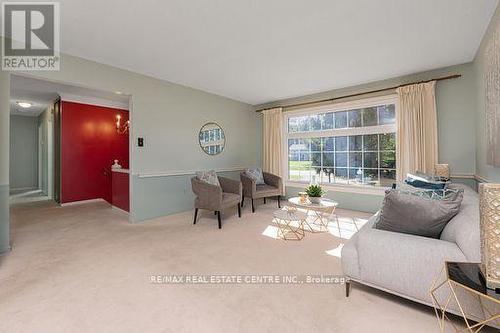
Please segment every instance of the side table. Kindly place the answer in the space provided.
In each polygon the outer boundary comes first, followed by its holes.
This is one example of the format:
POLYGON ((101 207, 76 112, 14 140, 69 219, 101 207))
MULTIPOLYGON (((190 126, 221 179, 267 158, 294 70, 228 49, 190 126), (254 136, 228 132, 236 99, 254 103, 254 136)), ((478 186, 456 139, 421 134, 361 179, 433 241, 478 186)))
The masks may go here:
POLYGON ((480 274, 480 264, 476 263, 446 262, 443 269, 431 288, 430 292, 434 307, 441 331, 445 333, 445 325, 448 321, 453 327, 456 333, 464 331, 459 329, 450 321, 446 312, 454 299, 466 326, 465 332, 478 332, 486 325, 496 321, 497 326, 499 324, 500 314, 500 295, 493 290, 487 289, 485 282, 480 274), (462 303, 459 290, 472 295, 477 301, 481 308, 484 318, 476 318, 467 312, 467 308, 462 303), (440 303, 436 296, 436 292, 446 287, 449 293, 444 304, 440 303), (471 321, 470 317, 474 317, 475 324, 471 321), (444 281, 439 279, 443 277, 444 271, 444 281))
POLYGON ((285 209, 278 210, 273 213, 274 218, 273 220, 276 224, 278 228, 278 237, 285 240, 301 240, 305 235, 304 228, 304 224, 307 217, 305 213, 294 210, 289 210, 285 208, 285 209))
POLYGON ((302 209, 306 211, 308 216, 310 211, 314 220, 310 223, 306 221, 305 223, 309 232, 328 232, 329 222, 329 217, 333 215, 336 219, 340 234, 340 227, 338 219, 335 214, 335 210, 339 203, 326 199, 322 199, 320 203, 311 203, 310 201, 302 202, 299 197, 293 197, 288 200, 293 207, 302 209))

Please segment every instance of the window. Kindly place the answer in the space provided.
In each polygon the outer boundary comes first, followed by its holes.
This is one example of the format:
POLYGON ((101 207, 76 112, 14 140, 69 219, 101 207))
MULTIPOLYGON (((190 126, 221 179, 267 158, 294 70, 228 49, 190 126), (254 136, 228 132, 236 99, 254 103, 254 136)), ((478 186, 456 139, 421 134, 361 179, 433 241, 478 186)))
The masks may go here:
POLYGON ((371 99, 319 108, 314 110, 294 111, 285 114, 286 132, 286 146, 288 151, 287 172, 289 181, 308 183, 314 181, 325 184, 334 184, 376 186, 390 186, 396 179, 396 97, 388 96, 381 98, 371 99))

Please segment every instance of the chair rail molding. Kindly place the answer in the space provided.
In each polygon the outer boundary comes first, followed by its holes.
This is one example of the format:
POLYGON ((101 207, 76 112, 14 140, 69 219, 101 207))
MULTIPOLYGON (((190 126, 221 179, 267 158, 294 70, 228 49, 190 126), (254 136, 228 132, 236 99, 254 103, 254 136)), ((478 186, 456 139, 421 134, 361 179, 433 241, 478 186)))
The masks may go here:
MULTIPOLYGON (((180 170, 174 171, 172 170, 155 172, 147 173, 134 173, 133 175, 139 178, 150 178, 167 177, 178 176, 195 175, 196 171, 205 170, 206 169, 200 169, 198 170, 180 170)), ((229 167, 227 168, 213 168, 217 172, 231 172, 242 171, 246 169, 246 167, 229 167)))

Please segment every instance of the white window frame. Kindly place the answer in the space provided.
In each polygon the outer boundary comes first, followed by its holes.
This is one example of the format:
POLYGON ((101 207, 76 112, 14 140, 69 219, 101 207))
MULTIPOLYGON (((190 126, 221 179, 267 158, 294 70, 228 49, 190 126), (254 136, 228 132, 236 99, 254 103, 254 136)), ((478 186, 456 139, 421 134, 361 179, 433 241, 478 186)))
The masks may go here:
MULTIPOLYGON (((300 138, 312 138, 331 137, 357 135, 380 134, 397 132, 397 122, 399 106, 399 100, 397 94, 391 94, 382 96, 362 99, 351 101, 305 108, 289 111, 283 113, 283 143, 282 147, 283 167, 283 174, 286 178, 285 182, 287 186, 294 187, 302 187, 307 186, 310 182, 302 181, 295 181, 289 180, 288 140, 300 138), (303 116, 332 112, 338 112, 375 106, 394 103, 396 122, 393 124, 372 126, 349 128, 288 133, 288 128, 289 118, 303 116)), ((374 194, 381 195, 386 189, 386 187, 355 184, 329 184, 322 183, 321 185, 328 189, 345 192, 369 194, 374 194)))

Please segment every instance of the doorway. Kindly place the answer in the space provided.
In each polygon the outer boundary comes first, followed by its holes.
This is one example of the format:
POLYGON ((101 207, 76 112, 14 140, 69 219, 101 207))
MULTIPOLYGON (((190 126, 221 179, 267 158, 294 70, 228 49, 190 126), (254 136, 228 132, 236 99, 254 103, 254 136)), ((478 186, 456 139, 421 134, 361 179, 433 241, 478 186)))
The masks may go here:
POLYGON ((129 211, 130 195, 129 152, 130 154, 129 119, 130 96, 115 92, 109 92, 38 79, 25 75, 11 74, 11 203, 52 200, 61 205, 65 205, 99 200, 104 201, 121 210, 129 211), (123 167, 118 174, 112 166, 115 160, 123 167), (22 123, 29 123, 30 128, 23 131, 22 123))

